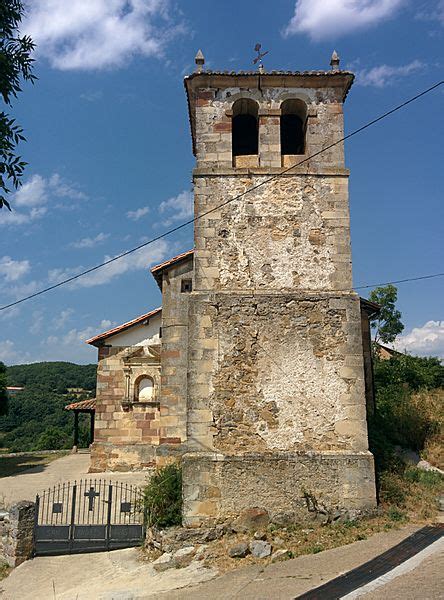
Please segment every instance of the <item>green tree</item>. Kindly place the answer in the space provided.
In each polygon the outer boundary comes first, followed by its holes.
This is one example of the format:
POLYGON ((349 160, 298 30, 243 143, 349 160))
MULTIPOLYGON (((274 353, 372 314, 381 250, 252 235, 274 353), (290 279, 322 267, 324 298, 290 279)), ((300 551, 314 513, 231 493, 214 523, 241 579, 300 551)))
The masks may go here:
MULTIPOLYGON (((12 99, 21 91, 21 80, 33 82, 36 78, 32 71, 34 59, 30 56, 36 45, 28 35, 20 36, 19 27, 25 10, 22 0, 0 0, 0 93, 6 105, 11 106, 12 99)), ((8 186, 12 185, 15 189, 19 187, 26 163, 16 153, 16 147, 20 141, 25 140, 22 128, 6 112, 0 111, 0 209, 4 206, 11 210, 10 205, 4 196, 11 191, 8 186)))
POLYGON ((378 315, 371 319, 371 324, 375 333, 374 340, 377 343, 390 343, 394 341, 399 334, 403 331, 404 327, 401 321, 401 312, 396 309, 397 293, 397 288, 391 284, 384 286, 375 288, 369 295, 369 300, 380 305, 381 309, 378 315))
POLYGON ((6 388, 7 383, 6 368, 3 362, 0 361, 0 416, 6 415, 8 412, 8 396, 6 388))

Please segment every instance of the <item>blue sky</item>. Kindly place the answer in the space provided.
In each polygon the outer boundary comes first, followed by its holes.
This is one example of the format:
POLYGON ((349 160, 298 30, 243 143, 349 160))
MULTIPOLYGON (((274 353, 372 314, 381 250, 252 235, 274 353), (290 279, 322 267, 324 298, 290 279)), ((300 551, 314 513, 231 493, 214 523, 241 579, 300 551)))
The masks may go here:
MULTIPOLYGON (((14 212, 0 211, 0 302, 6 304, 136 245, 190 217, 192 156, 183 78, 194 66, 194 55, 199 47, 205 53, 207 69, 250 70, 256 41, 271 51, 264 61, 266 69, 327 69, 334 47, 341 57, 341 67, 353 70, 358 76, 344 107, 347 133, 419 91, 443 79, 444 1, 401 0, 312 0, 244 1, 92 0, 32 0, 23 30, 30 33, 38 44, 35 69, 39 78, 34 86, 26 85, 11 111, 24 128, 28 141, 19 148, 28 164, 23 187, 10 199, 14 212)), ((443 271, 442 232, 443 214, 442 153, 444 86, 346 143, 346 161, 351 170, 350 191, 354 282, 357 286, 443 271)), ((148 270, 151 265, 192 247, 192 226, 168 238, 72 284, 0 313, 0 359, 9 364, 47 360, 96 361, 96 351, 84 344, 85 338, 144 313, 161 303, 160 293, 148 270)), ((406 329, 399 346, 420 354, 444 354, 443 278, 399 285, 399 303, 406 329)))

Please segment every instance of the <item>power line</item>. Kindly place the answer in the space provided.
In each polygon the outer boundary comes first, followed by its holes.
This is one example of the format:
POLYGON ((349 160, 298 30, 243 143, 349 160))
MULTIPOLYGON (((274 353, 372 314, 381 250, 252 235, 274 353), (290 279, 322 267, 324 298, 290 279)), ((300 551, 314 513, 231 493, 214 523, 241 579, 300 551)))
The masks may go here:
POLYGON ((428 279, 440 277, 444 276, 444 273, 437 273, 433 274, 408 278, 392 281, 382 283, 372 284, 359 286, 352 288, 355 290, 372 288, 392 284, 396 284, 408 282, 428 279))
POLYGON ((444 84, 444 79, 433 85, 365 124, 337 141, 332 143, 302 160, 298 163, 283 170, 254 185, 247 190, 231 198, 193 218, 139 245, 116 256, 77 274, 22 298, 9 304, 0 307, 0 311, 7 309, 48 292, 78 279, 135 252, 164 238, 180 230, 210 214, 273 181, 297 167, 301 165, 363 131, 373 125, 382 120, 444 84))

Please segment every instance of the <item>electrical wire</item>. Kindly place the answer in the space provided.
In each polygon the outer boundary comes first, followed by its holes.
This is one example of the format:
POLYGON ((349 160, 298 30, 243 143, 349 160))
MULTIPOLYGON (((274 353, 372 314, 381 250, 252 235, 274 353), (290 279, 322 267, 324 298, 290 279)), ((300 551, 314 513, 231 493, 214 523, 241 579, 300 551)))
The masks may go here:
MULTIPOLYGON (((188 220, 161 234, 137 246, 101 263, 63 280, 6 305, 0 307, 0 311, 5 310, 46 293, 93 272, 158 241, 192 224, 206 216, 235 201, 288 173, 295 168, 303 164, 370 127, 444 84, 444 79, 433 85, 372 120, 338 140, 332 143, 313 154, 305 158, 298 163, 283 170, 254 185, 244 192, 230 198, 210 209, 193 218, 188 220)), ((440 276, 443 274, 436 274, 407 279, 410 281, 440 276)), ((362 286, 361 289, 374 286, 362 286)))

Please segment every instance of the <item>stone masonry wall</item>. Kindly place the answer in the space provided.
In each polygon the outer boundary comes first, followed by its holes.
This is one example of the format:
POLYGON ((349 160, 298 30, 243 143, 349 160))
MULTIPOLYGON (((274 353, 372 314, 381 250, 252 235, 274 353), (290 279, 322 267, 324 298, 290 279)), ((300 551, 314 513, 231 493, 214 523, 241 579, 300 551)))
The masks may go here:
POLYGON ((284 513, 298 522, 303 522, 307 517, 306 494, 311 495, 326 511, 344 510, 362 514, 374 509, 374 474, 373 461, 368 453, 332 452, 317 453, 273 452, 273 454, 251 453, 241 455, 203 454, 186 454, 183 459, 184 524, 191 527, 234 519, 245 509, 258 506, 267 510, 271 517, 279 513, 284 513))
MULTIPOLYGON (((257 89, 257 81, 250 87, 202 88, 196 90, 196 159, 198 168, 210 168, 218 170, 232 167, 232 145, 231 132, 232 106, 239 98, 248 98, 258 102, 260 123, 259 132, 259 167, 281 167, 279 118, 281 103, 290 98, 298 98, 306 103, 308 116, 305 155, 298 156, 298 161, 316 153, 328 145, 343 137, 342 89, 338 88, 298 88, 278 87, 257 89)), ((311 168, 343 166, 344 160, 343 146, 339 145, 310 160, 306 165, 311 168)))
MULTIPOLYGON (((160 414, 158 402, 133 402, 133 396, 127 397, 125 369, 126 365, 124 360, 131 348, 113 347, 101 347, 99 351, 97 378, 97 400, 95 418, 95 429, 94 442, 91 447, 91 461, 90 472, 110 471, 124 471, 155 466, 155 448, 160 442, 160 414)), ((140 365, 132 368, 133 381, 142 374, 150 375, 155 381, 160 378, 160 365, 140 365)), ((142 353, 143 348, 137 350, 142 353)))
POLYGON ((281 102, 293 97, 305 101, 307 110, 306 154, 293 158, 297 162, 340 139, 343 134, 342 98, 350 74, 338 74, 326 84, 307 78, 303 89, 293 87, 299 79, 293 76, 256 80, 242 88, 222 84, 229 80, 210 75, 200 90, 198 76, 191 81, 195 95, 195 130, 197 167, 194 172, 195 202, 195 287, 189 305, 188 453, 184 457, 184 520, 193 526, 214 518, 220 519, 249 506, 261 506, 270 511, 303 501, 303 488, 311 483, 330 505, 367 509, 375 504, 373 457, 368 453, 361 326, 359 298, 352 290, 347 171, 344 167, 343 143, 276 178, 281 171, 279 120, 281 102), (231 153, 231 119, 233 103, 240 97, 255 99, 259 110, 259 166, 234 169, 231 153), (208 80, 214 88, 203 87, 208 80))
POLYGON ((162 447, 158 453, 157 464, 161 465, 168 461, 170 456, 175 456, 178 452, 182 452, 181 446, 186 443, 187 437, 186 421, 187 417, 187 379, 188 357, 188 303, 189 293, 181 292, 181 284, 183 279, 191 279, 194 285, 193 258, 191 257, 170 268, 163 274, 162 287, 162 352, 161 356, 162 368, 160 407, 160 436, 159 441, 162 447))
MULTIPOLYGON (((274 290, 285 291, 294 289, 348 291, 351 287, 351 258, 349 232, 348 187, 347 175, 342 171, 337 174, 301 174, 284 176, 201 218, 195 225, 195 251, 196 290, 274 290)), ((261 176, 251 177, 244 175, 203 175, 199 170, 195 175, 195 202, 197 214, 201 214, 213 209, 224 199, 233 198, 268 178, 261 176)))
POLYGON ((4 560, 10 567, 15 567, 33 556, 33 532, 35 512, 35 503, 27 501, 22 501, 12 506, 8 511, 4 510, 0 510, 0 561, 4 560))
POLYGON ((367 438, 359 300, 354 294, 344 295, 272 294, 236 295, 217 293, 205 297, 193 296, 190 308, 190 337, 193 341, 193 353, 189 365, 189 447, 197 450, 212 449, 230 453, 279 450, 328 450, 367 451, 367 438))

